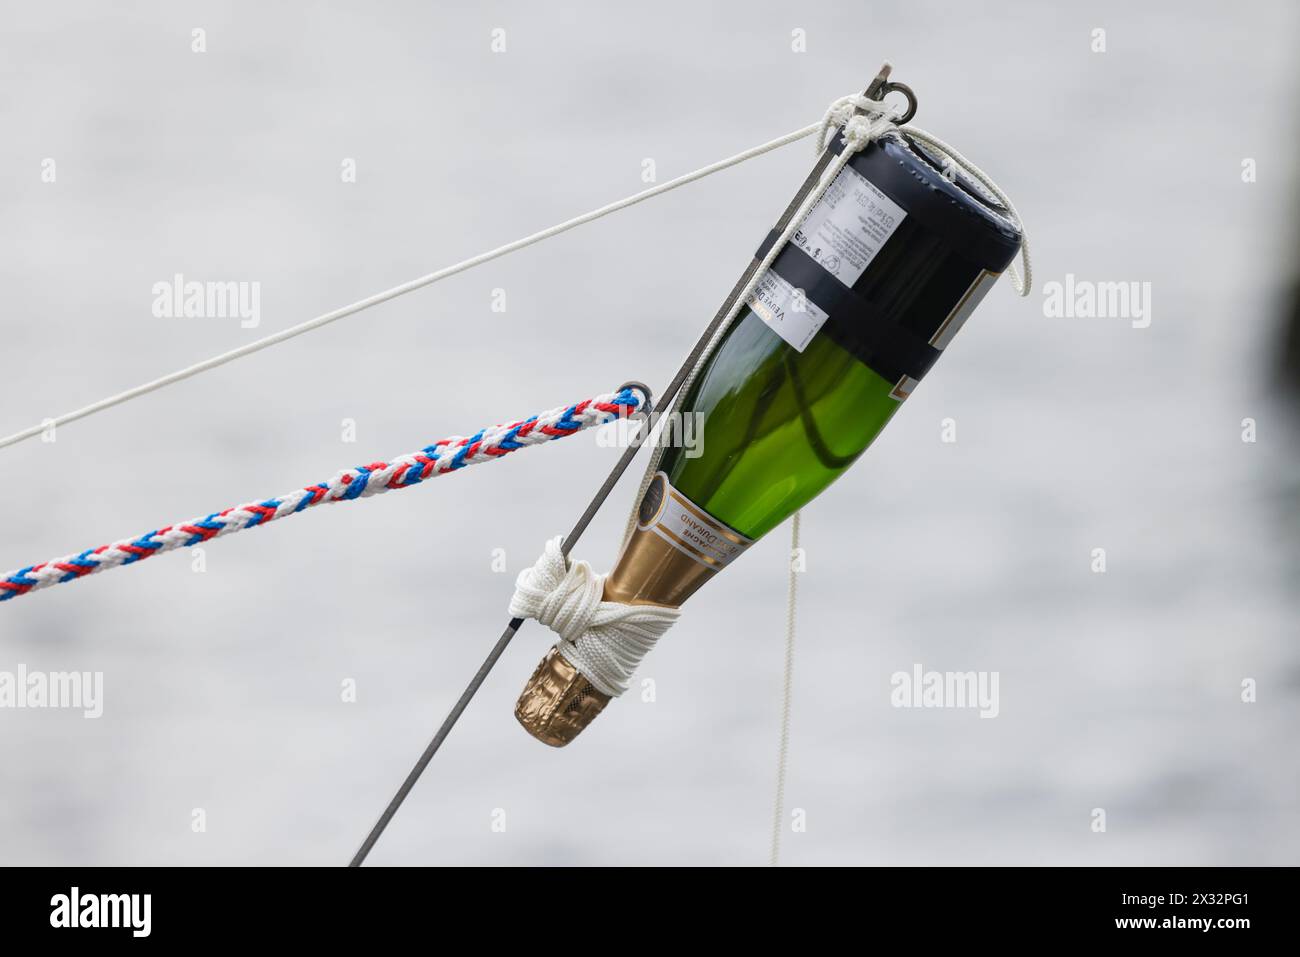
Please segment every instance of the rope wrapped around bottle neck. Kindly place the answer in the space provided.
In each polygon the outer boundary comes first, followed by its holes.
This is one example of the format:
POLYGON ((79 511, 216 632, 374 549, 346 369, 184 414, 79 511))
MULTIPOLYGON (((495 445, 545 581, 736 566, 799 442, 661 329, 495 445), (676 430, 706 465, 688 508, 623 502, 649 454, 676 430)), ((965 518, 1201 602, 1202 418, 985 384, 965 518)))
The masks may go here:
POLYGON ((643 658, 680 616, 679 609, 655 605, 632 605, 602 600, 605 575, 597 575, 586 561, 566 559, 561 550, 561 537, 551 538, 536 563, 519 574, 510 607, 511 617, 534 619, 559 635, 559 653, 576 668, 601 692, 614 698, 627 690, 631 677, 643 658))

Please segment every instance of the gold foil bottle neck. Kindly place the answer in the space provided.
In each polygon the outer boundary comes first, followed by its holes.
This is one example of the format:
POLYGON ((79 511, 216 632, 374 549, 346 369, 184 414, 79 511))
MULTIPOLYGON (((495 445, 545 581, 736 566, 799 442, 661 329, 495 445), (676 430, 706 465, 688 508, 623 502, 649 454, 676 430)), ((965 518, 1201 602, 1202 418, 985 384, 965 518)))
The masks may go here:
POLYGON ((584 675, 560 654, 557 647, 552 647, 528 681, 516 704, 515 716, 524 729, 540 741, 554 747, 562 747, 574 739, 604 708, 611 698, 593 687, 584 675))
MULTIPOLYGON (((663 471, 657 474, 638 506, 636 525, 603 588, 603 600, 624 604, 657 605, 676 608, 749 546, 751 540, 717 520, 672 487, 663 471)), ((517 719, 529 733, 550 746, 561 747, 573 740, 604 708, 612 698, 595 688, 582 673, 553 647, 536 669, 519 698, 514 711, 517 719)))
POLYGON ((638 505, 636 525, 605 585, 604 600, 627 604, 653 604, 678 608, 697 590, 747 548, 752 541, 714 518, 672 486, 663 472, 658 472, 638 505))

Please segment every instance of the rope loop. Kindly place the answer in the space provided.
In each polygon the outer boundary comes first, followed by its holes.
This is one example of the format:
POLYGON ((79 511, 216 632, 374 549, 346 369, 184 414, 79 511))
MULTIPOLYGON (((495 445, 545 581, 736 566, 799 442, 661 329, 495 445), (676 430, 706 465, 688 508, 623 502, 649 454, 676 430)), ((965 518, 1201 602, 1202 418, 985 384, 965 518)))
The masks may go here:
POLYGON ((936 136, 919 128, 908 126, 906 130, 907 135, 925 144, 951 161, 954 166, 960 169, 984 188, 1006 209, 1009 218, 1021 233, 1021 244, 1019 258, 1022 267, 1018 270, 1014 263, 1009 266, 1010 279, 1015 292, 1022 297, 1027 297, 1032 289, 1032 275, 1028 231, 1009 196, 1002 190, 992 178, 956 149, 936 136))
MULTIPOLYGON (((906 114, 901 114, 881 99, 872 98, 860 93, 853 93, 834 100, 825 113, 814 141, 818 155, 829 147, 836 129, 841 129, 845 148, 843 154, 854 154, 882 135, 903 133, 929 146, 978 183, 1006 209, 1009 218, 1021 233, 1020 268, 1009 266, 1011 284, 1015 292, 1022 297, 1028 296, 1032 288, 1032 271, 1027 230, 1011 199, 988 175, 951 145, 922 129, 909 125, 904 125, 914 111, 914 104, 906 114)), ((833 169, 836 175, 843 164, 837 164, 833 169)))
POLYGON ((842 128, 845 145, 849 152, 858 152, 889 127, 894 126, 900 115, 882 100, 870 98, 861 93, 854 93, 839 98, 831 103, 822 119, 815 145, 815 152, 819 154, 829 147, 835 128, 842 128))

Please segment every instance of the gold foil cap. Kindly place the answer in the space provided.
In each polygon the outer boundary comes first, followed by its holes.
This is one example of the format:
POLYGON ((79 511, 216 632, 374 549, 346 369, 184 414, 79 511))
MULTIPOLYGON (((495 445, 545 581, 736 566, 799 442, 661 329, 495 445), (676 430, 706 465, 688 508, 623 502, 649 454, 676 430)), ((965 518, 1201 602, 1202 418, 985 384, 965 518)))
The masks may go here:
POLYGON ((604 708, 612 698, 595 688, 579 670, 559 654, 558 647, 552 647, 533 673, 516 703, 515 717, 528 733, 544 743, 554 747, 562 747, 572 741, 604 708))

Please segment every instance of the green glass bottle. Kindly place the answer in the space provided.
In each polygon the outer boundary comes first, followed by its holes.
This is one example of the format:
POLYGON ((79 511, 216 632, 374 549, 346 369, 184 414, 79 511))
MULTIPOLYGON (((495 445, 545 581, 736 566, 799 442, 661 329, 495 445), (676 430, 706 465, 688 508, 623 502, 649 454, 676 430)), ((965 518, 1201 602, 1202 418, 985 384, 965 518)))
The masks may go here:
POLYGON ((683 413, 695 416, 698 428, 693 458, 681 443, 665 450, 660 466, 670 484, 707 513, 752 540, 766 534, 828 486, 868 447, 901 405, 892 395, 894 386, 828 337, 816 337, 801 354, 788 345, 748 306, 743 317, 734 324, 683 402, 683 413))
MULTIPOLYGON (((945 163, 903 132, 881 138, 850 159, 765 274, 675 410, 697 427, 696 442, 669 442, 636 511, 636 523, 604 587, 605 601, 678 607, 707 581, 837 479, 874 441, 1019 250, 1021 235, 1011 216, 964 175, 945 173, 945 163)), ((616 690, 598 686, 557 648, 539 666, 515 709, 517 717, 534 736, 557 747, 573 739, 602 709, 616 690)), ((667 435, 683 436, 690 430, 670 421, 667 435)))

